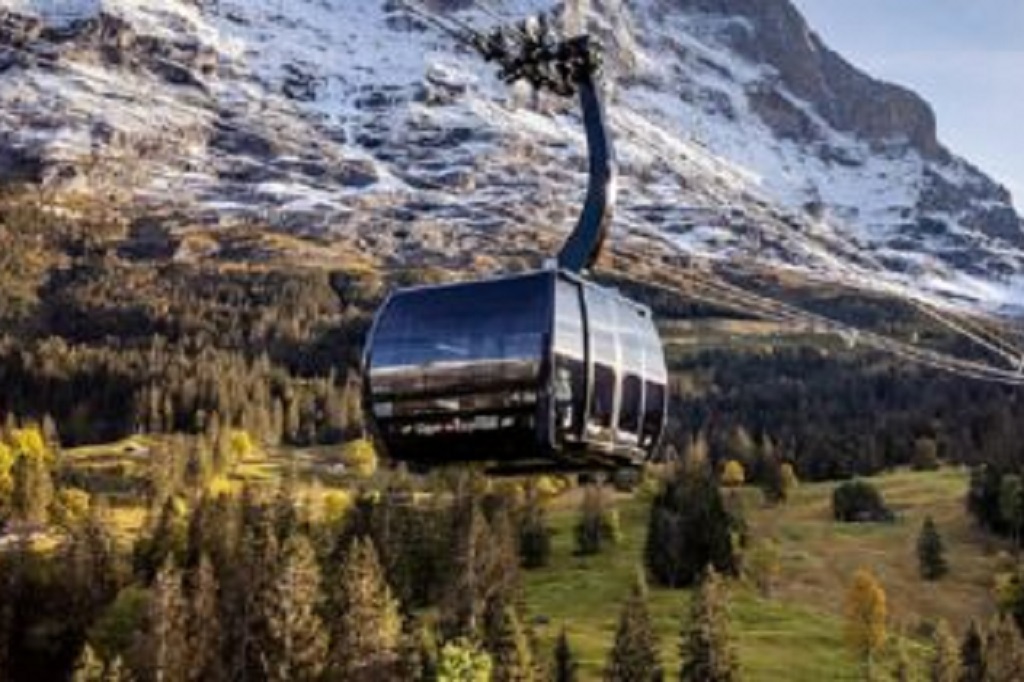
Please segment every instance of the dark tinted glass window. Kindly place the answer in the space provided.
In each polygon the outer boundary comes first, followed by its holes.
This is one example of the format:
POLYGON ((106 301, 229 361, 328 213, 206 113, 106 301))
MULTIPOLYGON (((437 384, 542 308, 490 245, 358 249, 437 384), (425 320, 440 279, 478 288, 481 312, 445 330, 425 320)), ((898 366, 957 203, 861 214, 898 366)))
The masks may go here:
POLYGON ((594 388, 592 410, 592 422, 598 426, 610 428, 613 422, 614 398, 616 379, 614 370, 604 365, 595 365, 594 370, 594 388))
POLYGON ((551 303, 550 274, 406 292, 395 296, 378 322, 372 350, 372 364, 375 369, 435 363, 536 358, 541 357, 544 335, 547 330, 551 303))
POLYGON ((635 375, 627 375, 623 381, 622 398, 620 409, 619 429, 630 433, 637 434, 640 428, 641 412, 641 405, 643 394, 643 383, 640 378, 635 375))
POLYGON ((652 439, 660 434, 664 425, 664 413, 666 406, 666 389, 665 385, 653 382, 645 382, 645 399, 643 433, 643 442, 646 446, 652 439))

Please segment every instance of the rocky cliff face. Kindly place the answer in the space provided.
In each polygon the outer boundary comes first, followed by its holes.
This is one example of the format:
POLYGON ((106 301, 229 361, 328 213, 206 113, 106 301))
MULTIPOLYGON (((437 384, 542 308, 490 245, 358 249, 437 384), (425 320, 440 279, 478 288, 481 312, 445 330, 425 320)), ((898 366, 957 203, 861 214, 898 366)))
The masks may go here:
POLYGON ((788 0, 681 0, 675 5, 681 10, 724 19, 742 19, 744 23, 733 24, 733 29, 722 33, 723 42, 748 61, 772 67, 777 73, 763 84, 767 87, 753 94, 758 113, 781 136, 797 137, 807 141, 823 140, 827 131, 815 129, 814 121, 794 103, 778 95, 778 90, 785 90, 800 102, 810 104, 831 130, 853 134, 881 149, 891 145, 907 144, 928 158, 942 158, 945 153, 937 139, 935 117, 929 105, 917 95, 901 87, 878 81, 859 71, 825 45, 788 0), (800 121, 797 126, 785 125, 785 121, 800 121), (773 103, 782 110, 772 110, 773 103))
MULTIPOLYGON (((541 232, 556 239, 572 225, 585 182, 585 151, 574 105, 503 86, 472 56, 389 0, 167 0, 0 0, 0 178, 32 181, 70 190, 115 193, 133 205, 170 206, 184 223, 222 224, 255 219, 282 230, 331 239, 357 239, 366 249, 399 259, 464 259, 483 252, 500 259, 518 241, 541 232)), ((615 235, 621 239, 671 238, 679 248, 714 258, 748 258, 810 270, 861 285, 924 286, 941 295, 966 296, 992 308, 1024 300, 1024 232, 1006 191, 936 139, 935 113, 915 94, 860 72, 823 44, 788 0, 593 0, 587 26, 610 46, 610 110, 622 162, 622 203, 615 235)), ((495 21, 469 0, 431 0, 430 7, 485 27, 495 21)), ((560 11, 555 0, 491 0, 490 5, 511 19, 538 11, 560 11)))

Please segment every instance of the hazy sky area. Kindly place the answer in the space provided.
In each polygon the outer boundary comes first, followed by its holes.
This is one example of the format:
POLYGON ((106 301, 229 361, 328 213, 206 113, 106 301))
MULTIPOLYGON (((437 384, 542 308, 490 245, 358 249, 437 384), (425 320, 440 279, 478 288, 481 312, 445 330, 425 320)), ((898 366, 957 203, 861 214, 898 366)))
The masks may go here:
POLYGON ((931 103, 937 114, 940 138, 950 149, 972 162, 1012 190, 1017 209, 1024 209, 1024 0, 793 0, 828 45, 871 75, 914 89, 931 103))

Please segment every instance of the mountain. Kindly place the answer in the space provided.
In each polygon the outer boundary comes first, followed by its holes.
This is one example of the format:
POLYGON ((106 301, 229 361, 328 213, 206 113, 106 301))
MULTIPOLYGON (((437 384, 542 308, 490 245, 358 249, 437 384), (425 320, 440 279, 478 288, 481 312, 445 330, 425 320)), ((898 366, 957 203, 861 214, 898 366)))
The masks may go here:
MULTIPOLYGON (((495 267, 516 256, 537 258, 538 239, 553 241, 570 229, 583 196, 586 151, 575 105, 498 83, 489 66, 392 0, 0 0, 0 180, 42 183, 60 194, 103 197, 149 226, 159 215, 172 230, 252 225, 320 241, 340 241, 389 263, 495 267)), ((788 0, 596 0, 585 8, 588 28, 608 47, 609 109, 622 167, 615 240, 660 250, 666 242, 696 257, 760 264, 865 288, 917 295, 993 310, 1024 310, 1024 228, 1007 191, 937 140, 935 114, 917 94, 864 74, 827 47, 788 0)), ((430 10, 480 26, 562 7, 552 0, 489 0, 483 7, 469 0, 429 0, 430 10)))

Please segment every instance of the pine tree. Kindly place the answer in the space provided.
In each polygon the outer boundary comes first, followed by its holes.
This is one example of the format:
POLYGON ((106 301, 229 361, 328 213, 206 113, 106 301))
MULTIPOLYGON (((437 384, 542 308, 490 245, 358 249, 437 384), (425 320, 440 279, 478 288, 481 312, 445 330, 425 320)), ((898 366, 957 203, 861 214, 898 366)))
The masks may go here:
POLYGON ((524 568, 531 569, 547 566, 550 560, 551 552, 551 530, 548 525, 544 506, 536 491, 532 491, 528 497, 526 505, 521 518, 519 532, 519 542, 521 561, 524 568))
POLYGON ((427 682, 433 680, 436 674, 435 647, 427 631, 419 621, 409 616, 403 623, 401 638, 397 657, 396 678, 412 682, 427 682))
POLYGON ((929 682, 957 682, 960 671, 959 653, 956 641, 951 632, 947 623, 943 620, 936 625, 932 638, 933 653, 929 668, 929 682))
POLYGON ((222 636, 218 598, 219 588, 212 564, 207 556, 202 555, 198 566, 189 575, 187 595, 188 603, 188 624, 187 641, 188 663, 187 668, 189 682, 218 682, 226 678, 221 656, 222 636))
POLYGON ((440 608, 440 623, 443 639, 449 641, 462 637, 474 640, 487 639, 487 630, 505 606, 519 603, 520 580, 518 556, 513 528, 506 515, 497 516, 494 523, 489 523, 475 501, 467 500, 455 513, 457 548, 454 559, 454 565, 440 608))
POLYGON ((682 664, 680 679, 684 682, 737 682, 741 677, 735 650, 730 640, 724 588, 721 579, 710 567, 706 572, 692 602, 689 622, 683 631, 681 651, 682 664))
POLYGON ((332 635, 330 658, 331 670, 343 680, 367 680, 386 679, 396 664, 400 644, 402 623, 399 613, 399 605, 386 582, 376 549, 369 538, 357 538, 351 544, 338 579, 337 591, 333 600, 331 621, 332 635))
POLYGON ((535 679, 533 657, 529 640, 514 607, 506 606, 503 610, 493 641, 488 648, 493 664, 493 682, 531 682, 535 679))
POLYGON ((148 608, 148 619, 149 625, 143 652, 148 677, 158 682, 174 682, 186 680, 186 670, 188 662, 186 637, 187 617, 183 595, 181 573, 169 558, 158 573, 151 589, 148 608))
POLYGON ((71 528, 62 551, 65 577, 71 596, 68 615, 74 629, 82 631, 94 620, 100 610, 113 600, 121 586, 123 570, 114 540, 108 528, 108 520, 104 518, 99 509, 99 505, 93 503, 84 522, 71 528))
POLYGON ((175 560, 184 556, 187 537, 187 523, 181 501, 172 496, 164 500, 153 522, 149 535, 136 545, 134 561, 136 570, 149 580, 169 559, 175 560))
POLYGON ((577 682, 578 678, 578 666, 567 635, 566 629, 563 627, 560 632, 554 651, 554 659, 551 674, 551 678, 552 682, 577 682))
POLYGON ((647 589, 642 575, 639 571, 632 590, 621 612, 614 643, 605 672, 605 681, 610 682, 649 682, 661 679, 662 672, 659 660, 657 636, 647 606, 647 589))
POLYGON ((846 638, 849 645, 864 664, 868 677, 871 677, 874 657, 886 641, 886 623, 887 613, 886 596, 884 591, 870 572, 862 569, 856 572, 846 596, 845 610, 846 620, 846 638))
POLYGON ((319 677, 326 664, 327 640, 319 613, 321 598, 320 572, 313 547, 305 536, 295 534, 284 543, 277 574, 271 586, 268 598, 264 602, 263 618, 266 624, 267 639, 261 652, 266 679, 275 682, 314 680, 319 677))
POLYGON ((986 682, 987 678, 986 669, 986 650, 985 641, 980 628, 976 622, 972 621, 961 645, 960 655, 961 663, 959 678, 960 682, 986 682))
POLYGON ((923 579, 933 581, 942 578, 948 571, 948 565, 946 561, 944 544, 936 526, 931 516, 927 516, 924 521, 917 542, 917 550, 920 574, 923 579))
POLYGON ((1019 557, 1021 541, 1021 530, 1024 523, 1024 485, 1020 476, 1016 474, 1006 474, 1002 477, 999 492, 999 510, 1004 524, 1009 529, 1016 553, 1019 557))
POLYGON ((988 630, 985 649, 987 653, 985 662, 986 682, 1018 682, 1024 674, 1024 641, 1015 623, 1010 617, 1001 616, 993 620, 988 630))
POLYGON ((704 456, 699 449, 687 456, 689 463, 681 467, 675 476, 667 482, 652 502, 650 511, 645 551, 646 566, 651 576, 658 584, 669 587, 684 587, 696 583, 709 563, 717 572, 735 575, 739 567, 738 540, 742 534, 742 520, 729 510, 704 456))
POLYGON ((272 587, 278 575, 280 548, 274 529, 273 519, 267 508, 258 502, 249 488, 243 488, 240 502, 241 520, 239 547, 231 581, 227 583, 222 618, 223 630, 225 638, 229 678, 253 681, 265 676, 262 654, 269 636, 264 616, 271 608, 266 602, 272 598, 272 587))

